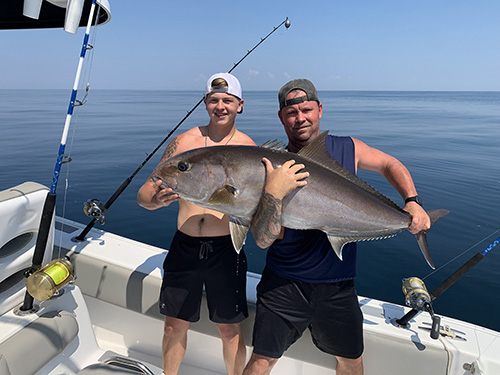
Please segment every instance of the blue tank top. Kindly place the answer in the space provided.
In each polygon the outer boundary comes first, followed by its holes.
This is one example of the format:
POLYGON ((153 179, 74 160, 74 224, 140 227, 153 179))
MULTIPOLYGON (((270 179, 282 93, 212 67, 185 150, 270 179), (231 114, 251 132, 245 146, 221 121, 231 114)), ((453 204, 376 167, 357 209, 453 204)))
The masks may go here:
MULTIPOLYGON (((325 233, 318 230, 298 230, 285 228, 283 239, 275 241, 268 250, 266 262, 266 266, 273 272, 282 277, 294 280, 312 283, 329 283, 352 279, 356 277, 356 243, 350 243, 345 245, 342 251, 343 257, 342 262, 337 256, 331 246, 325 233)), ((352 173, 355 174, 355 159, 354 144, 351 138, 328 135, 325 142, 327 150, 331 157, 352 173)))

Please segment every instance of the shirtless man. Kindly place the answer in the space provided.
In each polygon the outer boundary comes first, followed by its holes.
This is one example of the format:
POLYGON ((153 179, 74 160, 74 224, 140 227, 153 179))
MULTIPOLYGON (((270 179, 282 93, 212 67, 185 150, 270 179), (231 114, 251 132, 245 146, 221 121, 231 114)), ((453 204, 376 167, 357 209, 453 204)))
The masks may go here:
MULTIPOLYGON (((229 217, 221 213, 194 205, 182 199, 169 188, 161 189, 162 180, 153 181, 152 177, 140 188, 137 199, 140 206, 152 210, 170 205, 174 200, 179 202, 177 230, 164 263, 164 275, 160 297, 160 312, 166 316, 163 343, 163 369, 165 375, 177 375, 186 350, 188 329, 191 323, 199 320, 203 285, 205 285, 210 318, 216 325, 221 335, 224 361, 229 375, 238 375, 242 373, 246 359, 246 351, 239 323, 248 316, 246 300, 246 257, 242 250, 238 255, 232 244, 229 232, 229 217)), ((175 155, 194 148, 228 145, 256 145, 250 138, 235 128, 235 116, 242 111, 243 105, 240 82, 233 75, 226 73, 218 73, 209 78, 206 86, 204 103, 210 120, 208 125, 193 128, 178 136, 167 146, 160 163, 175 155)))

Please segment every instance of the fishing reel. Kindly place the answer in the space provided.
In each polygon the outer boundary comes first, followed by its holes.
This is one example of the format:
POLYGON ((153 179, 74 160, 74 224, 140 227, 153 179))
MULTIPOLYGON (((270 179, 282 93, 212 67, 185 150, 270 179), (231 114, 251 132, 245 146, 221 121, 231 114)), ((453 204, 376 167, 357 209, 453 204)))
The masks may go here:
POLYGON ((83 212, 84 210, 85 215, 91 217, 96 220, 99 220, 100 224, 103 225, 105 224, 105 212, 106 210, 102 202, 97 199, 89 199, 84 205, 83 212))
POLYGON ((432 321, 432 326, 430 336, 434 339, 438 339, 440 332, 440 317, 435 315, 431 304, 432 300, 423 281, 416 277, 402 279, 402 289, 405 296, 405 304, 413 309, 400 319, 395 320, 397 324, 403 327, 407 327, 409 322, 418 312, 425 311, 431 315, 432 321))
POLYGON ((29 294, 34 298, 41 301, 45 301, 54 296, 59 295, 62 288, 69 283, 75 281, 74 269, 68 258, 62 258, 60 259, 55 259, 46 265, 28 276, 26 283, 26 287, 29 294))
POLYGON ((402 280, 402 289, 405 296, 405 301, 406 305, 412 308, 420 311, 427 310, 431 302, 431 298, 429 294, 423 281, 416 277, 410 277, 402 280))

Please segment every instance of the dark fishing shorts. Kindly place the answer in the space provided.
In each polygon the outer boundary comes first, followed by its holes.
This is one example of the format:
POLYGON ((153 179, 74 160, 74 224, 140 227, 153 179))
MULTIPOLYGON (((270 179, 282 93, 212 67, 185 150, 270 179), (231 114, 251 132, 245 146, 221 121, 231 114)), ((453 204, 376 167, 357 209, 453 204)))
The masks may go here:
POLYGON ((280 358, 283 354, 294 342, 300 338, 305 329, 309 328, 314 344, 322 351, 336 356, 354 359, 360 357, 363 351, 363 332, 362 327, 363 319, 354 285, 354 280, 350 280, 333 283, 314 284, 289 280, 278 276, 266 268, 257 287, 257 306, 253 337, 254 353, 260 355, 273 358, 280 358))
POLYGON ((230 236, 212 237, 191 237, 177 230, 172 242, 170 248, 163 265, 164 275, 160 295, 160 312, 165 315, 191 322, 199 321, 203 287, 205 288, 210 316, 210 320, 216 323, 238 323, 245 319, 248 315, 246 296, 246 283, 247 261, 243 249, 238 255, 234 249, 230 236))

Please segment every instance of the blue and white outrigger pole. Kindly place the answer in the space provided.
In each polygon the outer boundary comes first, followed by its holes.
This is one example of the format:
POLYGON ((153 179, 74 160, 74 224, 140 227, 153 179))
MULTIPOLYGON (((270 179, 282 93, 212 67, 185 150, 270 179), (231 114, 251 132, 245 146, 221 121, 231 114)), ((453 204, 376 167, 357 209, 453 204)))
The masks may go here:
MULTIPOLYGON (((61 166, 64 162, 65 154, 65 148, 74 107, 83 64, 88 45, 90 31, 92 24, 96 7, 97 0, 92 0, 92 3, 86 29, 75 78, 67 114, 64 126, 51 186, 46 198, 43 209, 36 243, 31 268, 26 272, 26 276, 29 276, 41 267, 47 244, 55 208, 57 183, 60 175, 61 166)), ((24 302, 20 310, 23 311, 29 311, 33 310, 33 304, 34 298, 26 291, 24 302)))

